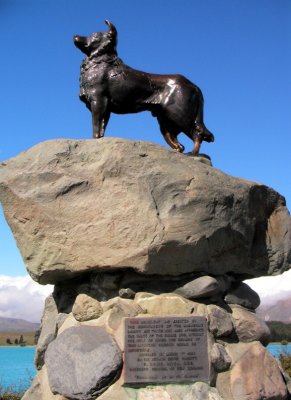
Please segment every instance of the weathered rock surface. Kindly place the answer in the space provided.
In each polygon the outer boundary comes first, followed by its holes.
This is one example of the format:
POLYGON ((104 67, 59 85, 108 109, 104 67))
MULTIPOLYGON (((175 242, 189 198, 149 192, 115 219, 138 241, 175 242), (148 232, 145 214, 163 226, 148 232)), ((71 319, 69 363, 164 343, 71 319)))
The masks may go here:
POLYGON ((125 289, 123 288, 119 290, 119 296, 122 298, 129 299, 133 299, 135 297, 135 293, 132 289, 128 288, 125 289))
POLYGON ((46 366, 44 366, 38 373, 34 379, 31 386, 25 393, 21 400, 67 400, 67 398, 63 397, 64 396, 58 394, 54 395, 51 391, 48 379, 46 366))
POLYGON ((139 314, 143 314, 144 310, 138 305, 133 302, 133 300, 125 299, 120 299, 116 298, 111 301, 106 302, 103 308, 105 312, 98 320, 98 326, 100 323, 110 332, 117 329, 126 317, 134 317, 139 314))
POLYGON ((72 311, 73 314, 75 319, 80 322, 98 318, 103 312, 102 307, 99 301, 85 294, 79 294, 76 298, 75 302, 73 306, 72 311))
POLYGON ((45 359, 48 375, 49 383, 52 393, 56 394, 60 394, 70 399, 83 400, 90 400, 104 391, 108 385, 113 383, 118 376, 122 365, 122 358, 120 350, 111 336, 102 327, 80 326, 69 328, 66 330, 55 339, 49 346, 45 355, 45 359))
POLYGON ((197 382, 192 385, 169 384, 160 386, 160 385, 151 386, 144 388, 134 388, 122 386, 122 381, 119 380, 97 399, 104 400, 175 400, 228 400, 221 397, 216 389, 203 382, 197 382))
POLYGON ((267 186, 226 175, 196 158, 187 157, 149 143, 108 138, 96 141, 55 140, 41 144, 0 165, 0 201, 30 274, 39 283, 55 283, 54 295, 47 298, 36 356, 36 364, 40 371, 23 399, 32 400, 96 400, 158 400, 283 400, 287 398, 287 387, 290 383, 276 361, 259 342, 267 344, 269 340, 269 328, 251 311, 259 306, 259 296, 240 280, 244 278, 279 273, 289 268, 291 260, 291 220, 283 197, 267 186), (205 355, 210 361, 210 383, 147 385, 140 387, 123 386, 121 371, 124 346, 124 318, 145 316, 166 317, 173 315, 201 315, 208 319, 207 339, 208 351, 205 355))
MULTIPOLYGON (((94 319, 77 321, 73 313, 65 314, 60 311, 56 316, 56 310, 71 309, 71 300, 76 303, 76 299, 89 299, 89 304, 95 304, 94 290, 101 277, 87 275, 88 280, 81 279, 79 283, 75 280, 56 285, 54 294, 47 299, 44 315, 53 317, 53 329, 57 330, 57 337, 45 350, 45 363, 31 387, 25 394, 24 400, 66 400, 71 399, 100 400, 228 400, 285 400, 290 382, 280 365, 257 340, 267 341, 269 334, 264 322, 257 317, 254 312, 241 306, 227 305, 221 298, 220 305, 208 304, 209 299, 189 300, 176 293, 167 293, 155 294, 147 292, 136 292, 133 299, 126 299, 116 296, 106 301, 96 302, 102 315, 90 314, 94 319), (208 319, 207 340, 207 351, 203 356, 208 357, 210 369, 208 384, 200 382, 184 384, 123 385, 123 374, 121 370, 121 354, 124 350, 125 339, 124 318, 129 317, 133 318, 146 317, 167 317, 176 315, 191 316, 202 316, 208 319), (92 335, 82 332, 92 328, 92 335), (111 360, 117 353, 117 363, 111 360), (106 343, 109 339, 109 350, 106 343), (84 292, 91 294, 84 296, 84 292), (111 349, 112 340, 114 344, 111 349)), ((111 290, 117 283, 116 276, 105 276, 102 287, 111 290)), ((87 301, 77 301, 80 315, 86 314, 88 307, 87 301)))
POLYGON ((202 276, 186 284, 182 287, 175 290, 175 293, 179 294, 184 297, 190 299, 209 297, 216 294, 220 292, 220 287, 218 282, 215 278, 208 276, 202 276))
POLYGON ((211 363, 215 370, 219 372, 225 371, 225 370, 229 369, 229 368, 231 364, 231 359, 224 346, 218 343, 214 343, 212 347, 211 354, 211 363))
POLYGON ((227 350, 231 358, 233 363, 230 371, 224 372, 218 374, 216 386, 223 399, 232 400, 260 400, 264 399, 273 400, 283 400, 287 399, 287 389, 277 363, 275 359, 270 354, 258 341, 251 343, 247 343, 231 344, 227 345, 227 350))
POLYGON ((258 294, 245 283, 243 282, 238 282, 232 286, 228 292, 224 299, 226 303, 231 304, 237 304, 250 309, 256 309, 260 304, 260 298, 258 294))
POLYGON ((41 322, 41 329, 37 344, 35 356, 35 365, 38 370, 44 365, 44 358, 46 350, 49 344, 55 339, 57 332, 57 325, 58 311, 56 303, 53 295, 50 295, 46 298, 44 310, 41 322))
POLYGON ((232 306, 232 317, 235 330, 237 336, 240 342, 246 342, 259 341, 266 346, 270 341, 270 331, 268 327, 264 321, 256 316, 256 314, 250 312, 243 308, 239 306, 232 306))
POLYGON ((70 313, 65 320, 58 330, 58 335, 59 335, 66 330, 70 328, 80 326, 81 324, 81 323, 77 321, 74 317, 72 313, 70 313))
POLYGON ((188 315, 194 312, 195 308, 195 303, 191 302, 176 294, 161 294, 163 295, 140 298, 135 302, 147 313, 155 316, 162 315, 188 315))
POLYGON ((291 251, 291 221, 283 197, 273 190, 263 185, 229 176, 218 170, 189 157, 146 142, 108 138, 97 140, 56 140, 42 143, 0 165, 0 197, 6 218, 12 230, 30 275, 40 283, 54 283, 80 273, 92 270, 132 268, 143 274, 178 275, 195 271, 213 275, 222 275, 228 272, 249 277, 280 273, 290 267, 291 251))
POLYGON ((220 337, 227 336, 231 334, 233 330, 233 325, 232 320, 228 312, 223 309, 222 308, 215 305, 209 305, 208 307, 207 305, 207 310, 209 322, 209 328, 210 332, 215 336, 213 337, 220 337))
POLYGON ((282 365, 279 359, 277 357, 276 359, 277 363, 279 367, 281 373, 284 381, 285 382, 287 387, 287 391, 289 395, 290 399, 291 397, 291 378, 288 373, 288 372, 284 370, 282 365))

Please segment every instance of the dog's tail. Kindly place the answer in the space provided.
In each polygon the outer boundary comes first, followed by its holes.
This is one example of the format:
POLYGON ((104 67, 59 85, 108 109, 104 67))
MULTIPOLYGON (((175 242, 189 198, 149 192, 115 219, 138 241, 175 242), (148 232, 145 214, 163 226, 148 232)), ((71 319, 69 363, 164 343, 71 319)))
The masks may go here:
POLYGON ((215 139, 213 134, 207 129, 204 123, 203 115, 204 101, 203 95, 200 89, 198 87, 199 92, 199 96, 198 107, 195 122, 195 130, 200 138, 205 141, 210 142, 214 142, 215 139))

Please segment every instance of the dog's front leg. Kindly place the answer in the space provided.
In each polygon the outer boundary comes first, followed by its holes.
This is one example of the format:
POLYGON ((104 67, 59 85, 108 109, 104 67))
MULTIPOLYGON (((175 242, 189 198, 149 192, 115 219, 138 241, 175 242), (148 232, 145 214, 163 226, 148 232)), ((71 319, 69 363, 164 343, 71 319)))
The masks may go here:
POLYGON ((104 136, 105 130, 110 116, 110 112, 108 108, 108 99, 106 98, 100 98, 102 99, 95 100, 91 102, 92 121, 93 129, 93 138, 100 138, 104 136))

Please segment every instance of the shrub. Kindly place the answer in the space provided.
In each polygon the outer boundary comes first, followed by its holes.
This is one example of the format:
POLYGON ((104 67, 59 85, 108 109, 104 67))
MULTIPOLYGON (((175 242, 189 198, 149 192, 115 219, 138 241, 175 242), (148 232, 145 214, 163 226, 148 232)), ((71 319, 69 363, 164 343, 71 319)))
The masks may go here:
POLYGON ((284 323, 280 321, 268 321, 266 322, 270 330, 271 336, 271 341, 274 342, 280 342, 284 340, 290 342, 291 342, 291 324, 289 323, 284 323))
POLYGON ((291 377, 291 354, 281 353, 279 357, 279 359, 281 363, 283 368, 288 375, 289 373, 290 379, 291 377))
POLYGON ((23 391, 17 390, 16 388, 12 387, 5 389, 0 385, 0 400, 21 400, 24 394, 23 391))
POLYGON ((6 392, 0 395, 0 400, 21 400, 22 396, 22 394, 19 394, 6 392))

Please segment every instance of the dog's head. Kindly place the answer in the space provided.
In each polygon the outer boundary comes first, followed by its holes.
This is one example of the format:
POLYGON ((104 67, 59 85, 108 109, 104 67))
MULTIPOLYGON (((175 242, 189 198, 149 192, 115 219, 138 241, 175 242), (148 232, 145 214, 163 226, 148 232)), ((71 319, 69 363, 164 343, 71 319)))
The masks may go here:
POLYGON ((105 23, 109 26, 109 30, 106 32, 96 32, 88 36, 84 36, 74 35, 74 42, 75 46, 88 56, 93 55, 99 55, 107 53, 112 53, 116 52, 117 40, 117 31, 113 24, 109 20, 105 20, 105 23))

